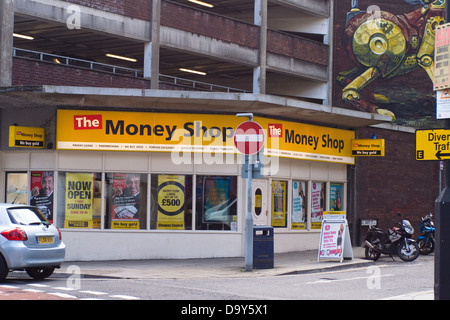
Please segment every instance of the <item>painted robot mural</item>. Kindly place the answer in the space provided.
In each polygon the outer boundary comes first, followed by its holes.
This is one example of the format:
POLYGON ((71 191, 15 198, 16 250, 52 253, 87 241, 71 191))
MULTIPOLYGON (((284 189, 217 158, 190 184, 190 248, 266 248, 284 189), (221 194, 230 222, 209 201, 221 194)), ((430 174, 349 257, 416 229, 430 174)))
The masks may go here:
POLYGON ((418 126, 425 125, 426 120, 435 119, 435 100, 432 83, 434 68, 434 46, 436 25, 444 24, 445 0, 337 0, 335 16, 335 62, 334 73, 338 86, 335 85, 333 103, 338 106, 375 113, 390 115, 396 123, 418 126))

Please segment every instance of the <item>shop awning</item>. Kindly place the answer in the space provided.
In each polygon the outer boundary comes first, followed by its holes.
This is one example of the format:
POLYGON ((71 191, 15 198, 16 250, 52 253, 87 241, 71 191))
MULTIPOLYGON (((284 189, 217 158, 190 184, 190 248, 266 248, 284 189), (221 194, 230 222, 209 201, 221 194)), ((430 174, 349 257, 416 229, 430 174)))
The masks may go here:
POLYGON ((52 106, 58 108, 96 108, 112 110, 131 109, 142 109, 166 112, 221 113, 231 114, 245 112, 250 112, 255 115, 329 126, 350 129, 390 122, 392 117, 312 103, 289 98, 263 94, 239 93, 229 93, 165 90, 114 88, 59 86, 28 86, 0 88, 0 108, 26 108, 44 106, 52 106))

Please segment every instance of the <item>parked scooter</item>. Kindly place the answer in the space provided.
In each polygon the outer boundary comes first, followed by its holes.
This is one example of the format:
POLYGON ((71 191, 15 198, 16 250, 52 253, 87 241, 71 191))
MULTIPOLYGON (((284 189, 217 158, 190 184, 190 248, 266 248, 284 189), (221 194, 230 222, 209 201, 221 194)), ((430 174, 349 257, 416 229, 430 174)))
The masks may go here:
MULTIPOLYGON (((370 226, 365 241, 365 255, 367 259, 376 261, 380 258, 381 254, 388 254, 392 257, 393 254, 397 254, 403 261, 414 261, 419 255, 419 247, 416 241, 412 239, 414 233, 414 229, 408 220, 403 219, 398 223, 399 227, 390 228, 387 232, 383 232, 381 229, 374 226, 370 226)), ((401 215, 399 212, 398 215, 401 219, 401 215)))
POLYGON ((419 247, 420 253, 424 255, 427 255, 433 252, 435 247, 435 228, 434 223, 432 220, 432 214, 430 213, 423 218, 419 228, 422 233, 422 235, 417 238, 418 243, 419 247))

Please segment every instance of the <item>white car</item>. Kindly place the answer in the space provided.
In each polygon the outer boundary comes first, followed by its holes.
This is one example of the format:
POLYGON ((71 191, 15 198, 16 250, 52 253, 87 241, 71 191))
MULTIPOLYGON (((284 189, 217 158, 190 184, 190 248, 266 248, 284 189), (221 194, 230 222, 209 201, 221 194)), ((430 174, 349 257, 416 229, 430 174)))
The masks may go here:
POLYGON ((10 204, 0 204, 0 282, 4 281, 9 272, 13 270, 25 270, 28 275, 36 279, 43 279, 50 276, 53 272, 55 268, 59 268, 64 259, 65 253, 65 244, 62 242, 60 230, 48 222, 37 207, 24 205, 10 204))

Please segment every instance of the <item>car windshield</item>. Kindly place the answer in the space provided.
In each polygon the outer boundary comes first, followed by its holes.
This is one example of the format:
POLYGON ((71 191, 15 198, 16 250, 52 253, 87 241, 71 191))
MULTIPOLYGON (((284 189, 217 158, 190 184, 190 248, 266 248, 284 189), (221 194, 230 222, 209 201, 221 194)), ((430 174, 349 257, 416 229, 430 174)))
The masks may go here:
POLYGON ((45 224, 49 224, 45 217, 39 212, 39 210, 32 208, 28 208, 22 207, 24 208, 12 208, 8 209, 8 213, 10 218, 12 222, 16 224, 27 225, 39 224, 43 223, 45 224))

